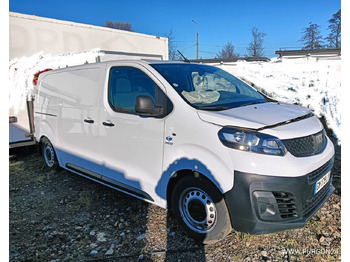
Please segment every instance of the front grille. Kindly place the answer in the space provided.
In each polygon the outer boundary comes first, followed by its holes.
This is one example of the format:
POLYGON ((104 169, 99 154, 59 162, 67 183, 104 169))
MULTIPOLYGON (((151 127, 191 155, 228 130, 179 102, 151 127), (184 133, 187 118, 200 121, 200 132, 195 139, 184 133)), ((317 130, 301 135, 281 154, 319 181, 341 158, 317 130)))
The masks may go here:
POLYGON ((323 201, 327 194, 329 190, 331 184, 329 181, 319 192, 310 199, 306 200, 303 204, 303 216, 307 215, 311 212, 323 201))
POLYGON ((284 192, 272 192, 276 200, 281 218, 284 219, 293 218, 297 217, 295 199, 293 195, 293 194, 288 193, 284 192))
POLYGON ((317 169, 307 174, 308 182, 309 184, 313 184, 315 182, 325 174, 332 168, 334 160, 334 158, 333 158, 327 162, 323 165, 317 169))
POLYGON ((315 134, 303 137, 297 138, 281 140, 291 154, 297 157, 305 157, 314 155, 319 154, 323 151, 326 146, 327 141, 325 133, 325 131, 323 130, 315 134))

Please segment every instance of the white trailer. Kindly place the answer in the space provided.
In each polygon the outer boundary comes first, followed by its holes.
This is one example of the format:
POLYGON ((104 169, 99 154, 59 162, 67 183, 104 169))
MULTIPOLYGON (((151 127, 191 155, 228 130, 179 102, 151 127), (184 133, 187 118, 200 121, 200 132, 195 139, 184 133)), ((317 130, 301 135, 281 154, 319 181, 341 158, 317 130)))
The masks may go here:
POLYGON ((125 57, 125 55, 149 59, 168 60, 168 38, 126 31, 72 22, 10 12, 9 18, 10 48, 9 56, 10 60, 24 56, 30 56, 40 51, 53 55, 57 55, 67 53, 74 53, 81 52, 98 48, 101 50, 113 51, 113 55, 119 55, 125 57))
POLYGON ((10 148, 34 144, 35 142, 32 136, 34 129, 32 122, 31 96, 29 91, 33 88, 33 78, 36 73, 47 68, 54 69, 87 63, 120 59, 135 59, 168 60, 168 38, 102 27, 23 14, 10 12, 9 16, 10 40, 9 56, 10 62, 10 80, 9 93, 10 97, 9 110, 9 140, 10 148))

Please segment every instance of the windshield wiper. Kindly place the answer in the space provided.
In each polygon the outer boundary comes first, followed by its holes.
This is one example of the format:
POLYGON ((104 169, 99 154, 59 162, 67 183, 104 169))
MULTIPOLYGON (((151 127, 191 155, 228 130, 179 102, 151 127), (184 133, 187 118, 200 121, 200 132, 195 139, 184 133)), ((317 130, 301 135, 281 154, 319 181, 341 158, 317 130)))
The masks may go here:
POLYGON ((230 109, 233 107, 221 106, 200 106, 202 107, 197 107, 197 109, 202 110, 217 111, 225 110, 230 109))
POLYGON ((256 129, 256 131, 260 131, 266 129, 271 129, 276 127, 281 126, 294 122, 300 121, 307 118, 313 117, 315 115, 311 112, 310 112, 305 115, 303 115, 299 117, 294 118, 286 121, 271 125, 262 127, 258 129, 256 129))
POLYGON ((240 105, 239 107, 241 107, 251 105, 257 104, 266 103, 266 101, 256 101, 249 103, 240 105))

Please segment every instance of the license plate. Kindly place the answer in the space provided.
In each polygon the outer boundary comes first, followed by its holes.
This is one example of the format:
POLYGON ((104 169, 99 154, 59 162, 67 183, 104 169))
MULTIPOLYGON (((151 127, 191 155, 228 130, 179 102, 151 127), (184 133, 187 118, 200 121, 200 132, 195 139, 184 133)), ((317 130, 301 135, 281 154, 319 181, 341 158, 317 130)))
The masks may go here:
POLYGON ((330 172, 332 171, 328 171, 326 175, 325 175, 315 183, 315 187, 314 194, 318 194, 316 193, 318 192, 329 182, 330 176, 330 172))

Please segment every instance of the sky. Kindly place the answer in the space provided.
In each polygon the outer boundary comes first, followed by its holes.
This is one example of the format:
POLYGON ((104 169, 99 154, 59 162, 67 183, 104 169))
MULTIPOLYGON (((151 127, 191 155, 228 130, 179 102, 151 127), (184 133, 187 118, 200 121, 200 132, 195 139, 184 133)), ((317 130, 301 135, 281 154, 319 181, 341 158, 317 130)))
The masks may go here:
POLYGON ((15 12, 99 26, 103 26, 107 20, 131 23, 134 32, 160 36, 166 36, 171 31, 174 38, 174 43, 177 47, 188 59, 196 59, 196 42, 197 26, 192 20, 198 24, 199 42, 199 58, 214 58, 224 45, 230 40, 235 47, 235 51, 242 56, 247 55, 247 47, 252 40, 251 31, 253 27, 266 34, 264 41, 265 56, 270 58, 276 56, 275 51, 281 49, 299 49, 303 46, 300 41, 302 29, 308 26, 310 22, 320 25, 321 35, 325 37, 329 34, 328 21, 341 7, 341 0, 250 0, 211 0, 191 1, 180 0, 176 1, 158 0, 139 1, 135 0, 122 1, 116 0, 62 0, 58 1, 52 0, 9 0, 9 10, 15 12))

